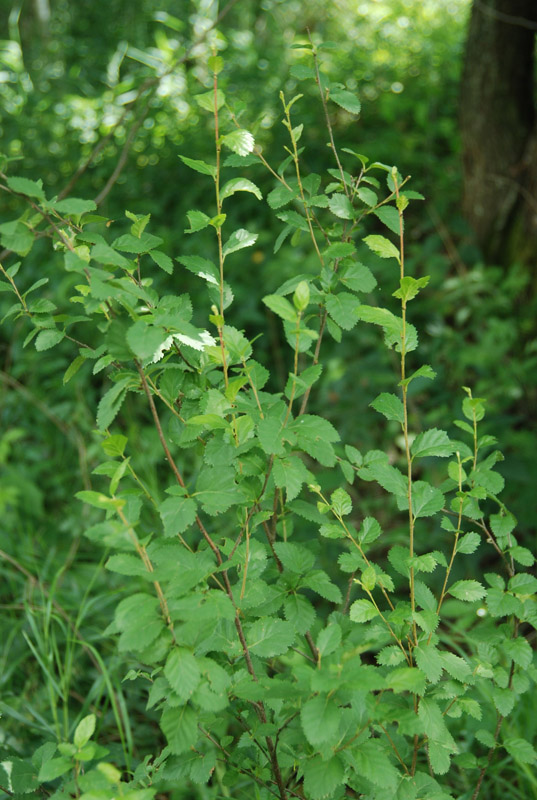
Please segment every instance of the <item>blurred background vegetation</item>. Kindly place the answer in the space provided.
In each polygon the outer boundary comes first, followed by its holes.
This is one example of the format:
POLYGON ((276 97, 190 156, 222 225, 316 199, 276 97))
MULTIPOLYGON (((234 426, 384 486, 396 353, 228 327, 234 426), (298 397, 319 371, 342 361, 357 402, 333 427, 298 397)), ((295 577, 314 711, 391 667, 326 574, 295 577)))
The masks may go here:
MULTIPOLYGON (((427 199, 413 205, 407 221, 408 268, 416 276, 431 274, 431 283, 411 311, 421 335, 419 358, 437 369, 438 379, 430 386, 417 388, 412 398, 414 425, 446 427, 459 415, 463 384, 488 402, 484 431, 498 436, 504 453, 505 502, 519 520, 519 543, 535 547, 535 412, 537 401, 536 279, 534 261, 512 248, 493 258, 462 214, 463 178, 458 111, 471 0, 238 0, 218 9, 212 0, 76 0, 0 0, 0 140, 12 174, 42 179, 48 196, 58 194, 78 175, 74 196, 99 198, 101 212, 112 219, 117 236, 128 229, 123 210, 152 215, 151 231, 164 239, 163 249, 172 257, 194 251, 211 256, 213 241, 185 236, 186 211, 212 204, 207 180, 192 177, 177 155, 210 159, 214 148, 210 119, 195 99, 210 87, 207 43, 196 44, 183 63, 177 63, 223 9, 216 43, 226 63, 221 82, 232 108, 274 166, 285 157, 279 92, 304 95, 293 111, 303 125, 304 170, 321 173, 333 165, 315 83, 301 80, 307 56, 295 46, 311 37, 337 45, 323 51, 323 71, 360 96, 363 108, 359 119, 341 109, 331 118, 338 144, 397 167, 427 199), (106 185, 114 171, 120 171, 109 192, 106 185)), ((5 713, 3 744, 24 748, 25 737, 53 735, 97 705, 117 720, 118 746, 132 747, 121 664, 101 636, 121 585, 101 568, 105 559, 83 537, 88 511, 72 498, 74 491, 99 485, 92 471, 103 457, 99 439, 93 432, 96 407, 105 378, 84 368, 64 387, 61 379, 74 354, 67 340, 45 356, 23 345, 30 324, 8 319, 0 330, 2 428, 0 432, 0 560, 3 652, 0 656, 0 709, 5 713)), ((252 336, 262 330, 257 355, 282 381, 290 359, 278 325, 258 299, 298 272, 317 272, 306 238, 273 249, 283 226, 270 209, 243 192, 231 207, 237 223, 259 233, 258 242, 229 279, 235 293, 234 324, 252 336)), ((393 362, 381 350, 376 333, 361 325, 344 338, 342 345, 326 342, 324 385, 312 398, 311 409, 329 415, 345 442, 361 449, 398 449, 397 430, 371 424, 370 400, 393 385, 393 362)), ((149 419, 128 401, 117 424, 136 445, 136 469, 157 492, 159 445, 149 419)), ((61 257, 42 239, 25 259, 18 280, 24 290, 40 277, 48 277, 50 297, 68 298, 77 277, 63 270, 61 257)), ((22 214, 21 202, 6 195, 0 198, 0 230, 5 268, 22 257, 10 251, 9 222, 22 214)), ((155 276, 169 292, 199 292, 177 265, 173 277, 155 276)), ((393 287, 389 263, 374 263, 364 247, 362 260, 373 267, 380 286, 393 287)), ((243 171, 268 194, 275 180, 259 166, 243 171)), ((373 495, 360 507, 383 515, 382 501, 373 495)), ((0 318, 12 302, 0 293, 0 318)), ((143 713, 130 721, 149 726, 143 713)), ((336 486, 342 475, 325 477, 336 486)))

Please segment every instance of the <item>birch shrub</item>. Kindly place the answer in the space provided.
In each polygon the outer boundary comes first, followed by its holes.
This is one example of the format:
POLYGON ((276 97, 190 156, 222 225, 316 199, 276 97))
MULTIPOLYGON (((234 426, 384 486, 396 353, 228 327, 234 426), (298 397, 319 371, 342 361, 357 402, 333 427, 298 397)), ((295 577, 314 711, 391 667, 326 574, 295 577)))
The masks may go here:
POLYGON ((1 783, 16 794, 40 791, 58 798, 149 800, 157 794, 188 798, 362 798, 370 800, 476 800, 497 751, 527 765, 537 757, 531 742, 510 734, 509 716, 537 677, 528 636, 537 623, 532 553, 516 543, 516 520, 500 500, 504 480, 494 467, 502 458, 494 437, 480 433, 486 402, 461 389, 462 417, 444 429, 421 429, 418 411, 408 403, 415 385, 436 379, 432 365, 421 364, 411 302, 430 281, 405 272, 405 213, 409 204, 423 199, 397 169, 336 147, 330 121, 333 104, 353 115, 360 111, 359 99, 317 69, 324 47, 312 48, 299 77, 317 81, 335 166, 325 176, 304 170, 299 96, 280 98, 289 139, 284 162, 274 167, 227 105, 218 83, 222 58, 209 58, 214 88, 196 98, 214 129, 215 153, 211 163, 181 153, 180 180, 206 181, 206 206, 188 212, 187 234, 212 245, 214 256, 165 252, 148 216, 125 212, 130 232, 114 235, 117 224, 97 214, 93 200, 47 198, 43 183, 14 175, 8 162, 1 173, 2 189, 21 198, 22 216, 1 226, 4 245, 25 257, 37 236, 47 235, 78 282, 67 308, 42 293, 46 278, 25 290, 24 265, 2 266, 3 290, 15 294, 6 321, 24 318, 31 328, 24 344, 44 353, 57 346, 79 349, 62 379, 67 384, 80 369, 86 381, 106 380, 95 421, 104 459, 94 472, 97 490, 77 491, 77 499, 97 510, 86 537, 107 553, 106 568, 122 577, 124 589, 104 637, 115 636, 128 679, 145 688, 147 718, 159 722, 153 751, 112 764, 94 713, 81 719, 70 741, 47 741, 28 759, 6 758, 1 783), (269 295, 260 287, 259 301, 280 321, 289 350, 289 371, 284 386, 255 357, 255 338, 233 326, 233 285, 247 266, 242 251, 257 241, 246 227, 230 231, 225 214, 237 191, 251 193, 252 215, 262 198, 259 187, 242 173, 255 165, 271 171, 275 186, 266 199, 284 225, 274 250, 286 239, 315 252, 316 273, 297 274, 269 295), (370 425, 387 425, 395 442, 390 451, 363 451, 343 441, 327 417, 309 412, 309 401, 323 379, 323 339, 359 335, 365 325, 377 326, 379 348, 389 347, 395 364, 392 392, 370 397, 370 425), (126 437, 120 409, 129 394, 141 420, 150 417, 163 452, 158 490, 149 487, 137 462, 138 440, 126 437), (374 271, 356 259, 356 243, 370 229, 364 245, 393 266, 391 282, 378 287, 374 271), (384 492, 388 530, 361 509, 376 484, 384 492), (207 297, 195 309, 182 288, 184 269, 196 275, 207 297), (476 575, 474 552, 485 552, 489 571, 476 575))

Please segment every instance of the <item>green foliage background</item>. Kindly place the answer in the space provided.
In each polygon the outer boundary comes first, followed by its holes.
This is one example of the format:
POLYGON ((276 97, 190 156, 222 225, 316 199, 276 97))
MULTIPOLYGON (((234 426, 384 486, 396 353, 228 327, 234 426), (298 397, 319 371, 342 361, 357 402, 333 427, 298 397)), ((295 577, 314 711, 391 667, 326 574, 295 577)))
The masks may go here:
MULTIPOLYGON (((499 468, 508 480, 504 500, 519 520, 519 543, 535 547, 534 459, 537 358, 534 283, 530 274, 515 263, 507 270, 483 263, 459 211, 461 189, 458 156, 457 97, 468 2, 439 3, 434 0, 299 1, 238 0, 218 27, 225 68, 220 82, 238 117, 267 152, 283 152, 287 134, 280 122, 279 93, 305 92, 299 106, 308 168, 320 173, 332 166, 315 85, 301 81, 305 58, 293 45, 306 41, 308 28, 319 40, 336 42, 324 59, 329 77, 360 96, 363 110, 359 119, 341 109, 332 114, 337 143, 399 167, 429 199, 408 211, 407 265, 412 275, 431 274, 431 285, 412 313, 422 335, 421 359, 434 365, 440 375, 425 397, 420 386, 411 396, 411 413, 419 413, 425 427, 439 426, 459 413, 462 384, 488 400, 485 430, 501 438, 507 462, 499 468)), ((90 377, 85 366, 65 387, 60 380, 73 357, 69 341, 44 355, 23 343, 30 327, 22 320, 2 326, 0 343, 2 408, 0 534, 3 615, 1 667, 3 742, 24 752, 59 728, 66 732, 93 706, 99 706, 124 740, 107 743, 116 757, 134 737, 142 759, 157 728, 143 710, 144 699, 137 683, 122 683, 126 667, 110 640, 101 636, 123 587, 120 579, 103 570, 105 558, 82 536, 94 515, 73 499, 74 492, 100 484, 92 471, 102 459, 100 440, 94 433, 96 408, 105 386, 103 373, 90 377), (105 672, 94 669, 98 657, 106 664, 105 672)), ((214 148, 212 132, 194 97, 210 89, 211 77, 205 66, 208 51, 202 44, 187 62, 161 78, 176 60, 184 39, 196 38, 216 12, 210 2, 142 2, 78 3, 59 0, 50 4, 50 19, 44 25, 31 5, 10 4, 0 45, 1 142, 4 155, 21 159, 12 173, 42 179, 49 196, 59 193, 104 137, 105 145, 77 183, 76 196, 98 197, 120 159, 133 128, 137 126, 121 173, 101 207, 117 236, 129 230, 123 211, 152 215, 151 232, 162 237, 166 254, 203 253, 204 244, 185 234, 186 211, 212 204, 205 181, 192 176, 177 158, 178 152, 209 160, 214 148), (145 81, 149 91, 135 99, 145 81)), ((392 386, 391 353, 379 350, 376 332, 363 325, 340 345, 327 345, 323 388, 312 394, 312 411, 323 409, 346 442, 362 450, 398 448, 396 427, 371 426, 370 398, 392 386)), ((275 254, 274 247, 282 226, 265 204, 255 214, 256 247, 234 263, 235 323, 250 337, 262 331, 255 356, 272 371, 275 391, 290 367, 290 356, 274 316, 259 304, 259 283, 267 295, 296 273, 314 274, 317 268, 307 240, 287 240, 275 254)), ((129 395, 121 413, 122 430, 136 446, 135 467, 152 491, 159 492, 160 443, 148 416, 141 416, 136 397, 129 395)), ((24 290, 41 277, 50 278, 49 295, 67 301, 79 277, 63 271, 62 256, 38 241, 18 274, 24 290)), ((526 797, 536 795, 536 780, 518 764, 516 782, 497 765, 497 796, 526 797)), ((385 507, 381 490, 354 499, 363 515, 373 512, 396 541, 402 535, 385 507)), ((163 291, 199 295, 199 287, 183 271, 155 278, 163 291)), ((251 195, 243 193, 230 211, 236 228, 252 220, 251 195)), ((536 718, 529 703, 510 719, 531 740, 536 718)), ((243 171, 268 195, 276 183, 255 166, 243 171)), ((0 226, 21 212, 19 200, 3 195, 0 226)), ((363 248, 359 260, 373 264, 380 284, 390 268, 363 248)), ((7 312, 12 299, 0 293, 0 316, 7 312)), ((19 259, 10 254, 3 262, 6 267, 19 259)), ((3 246, 10 247, 6 232, 1 229, 3 246)), ((364 233, 378 233, 372 222, 364 233)))

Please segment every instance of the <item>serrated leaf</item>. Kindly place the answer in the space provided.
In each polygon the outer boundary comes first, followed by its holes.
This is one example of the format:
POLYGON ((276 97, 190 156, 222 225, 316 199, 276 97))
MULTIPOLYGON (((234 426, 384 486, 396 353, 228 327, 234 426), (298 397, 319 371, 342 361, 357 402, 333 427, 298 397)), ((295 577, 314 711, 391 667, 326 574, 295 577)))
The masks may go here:
POLYGON ((349 199, 345 194, 339 193, 335 193, 329 198, 328 206, 331 212, 339 218, 349 220, 354 218, 354 211, 349 199))
POLYGON ((481 542, 481 538, 479 534, 475 532, 469 532, 462 537, 458 542, 456 550, 457 553, 468 554, 475 552, 481 542))
POLYGON ((414 649, 414 653, 417 665, 433 685, 439 681, 443 671, 443 662, 440 652, 431 644, 428 645, 423 643, 414 649))
POLYGON ((360 113, 361 109, 361 105, 360 101, 356 96, 356 95, 349 91, 344 89, 331 89, 329 96, 331 100, 348 112, 356 115, 360 113))
POLYGON ((415 518, 419 518, 432 516, 443 508, 445 500, 441 490, 423 481, 417 481, 413 484, 412 491, 412 507, 415 518))
POLYGON ((368 293, 372 292, 376 286, 377 282, 370 269, 362 264, 352 263, 343 269, 340 275, 340 282, 345 286, 353 291, 368 293))
POLYGON ((351 620, 358 623, 365 623, 377 616, 378 612, 373 603, 365 598, 357 600, 350 607, 349 615, 351 620))
POLYGON ((94 201, 80 198, 65 198, 54 203, 54 209, 60 213, 70 215, 80 216, 81 215, 88 212, 95 211, 97 207, 94 201))
POLYGON ((293 185, 287 186, 280 184, 272 190, 267 196, 267 203, 272 209, 276 210, 286 205, 294 199, 299 193, 298 186, 294 187, 293 185))
POLYGON ((398 235, 400 234, 400 222, 398 210, 392 206, 384 205, 377 209, 373 212, 392 232, 398 235))
POLYGON ((342 599, 341 591, 338 586, 333 583, 325 572, 321 570, 314 570, 306 575, 302 580, 302 585, 311 589, 324 598, 334 603, 340 603, 342 599))
POLYGON ((344 769, 337 755, 327 760, 319 756, 315 756, 306 761, 304 767, 304 788, 307 797, 313 800, 323 800, 334 797, 334 793, 338 786, 342 784, 344 776, 344 769))
POLYGON ((295 631, 290 622, 272 617, 265 617, 259 619, 250 626, 246 633, 246 638, 249 649, 255 655, 266 658, 284 654, 292 644, 295 638, 295 631))
POLYGON ((168 498, 161 503, 159 507, 159 511, 164 527, 164 536, 169 537, 175 536, 179 533, 183 533, 195 521, 196 515, 196 504, 195 500, 189 497, 181 496, 168 498))
POLYGON ((358 320, 358 308, 360 304, 359 300, 352 294, 345 292, 338 292, 340 293, 326 295, 325 301, 327 310, 331 317, 339 326, 345 330, 351 330, 356 324, 358 320))
POLYGON ((285 599, 283 607, 284 613, 286 620, 292 624, 297 633, 302 634, 306 633, 311 627, 315 619, 316 613, 314 608, 310 601, 302 595, 298 594, 292 594, 285 599))
POLYGON ((23 177, 14 177, 7 177, 6 182, 9 188, 13 191, 36 199, 43 203, 46 199, 43 189, 43 183, 41 179, 36 181, 23 177))
POLYGON ((340 645, 342 636, 341 627, 336 623, 332 623, 319 632, 316 643, 317 648, 321 656, 328 655, 334 652, 340 645))
POLYGON ((224 468, 215 468, 204 465, 197 479, 195 497, 199 501, 205 512, 212 516, 223 513, 240 500, 240 496, 235 483, 235 474, 232 467, 224 468))
POLYGON ((351 242, 337 242, 328 246, 323 252, 323 257, 328 261, 345 258, 350 256, 356 251, 355 245, 351 242))
POLYGON ((455 447, 445 431, 434 428, 418 434, 411 446, 411 453, 414 458, 435 456, 440 457, 449 457, 455 451, 455 447))
POLYGON ((399 262, 399 251, 395 245, 385 237, 378 235, 369 235, 363 240, 372 251, 381 258, 396 258, 399 262))
POLYGON ((223 200, 231 196, 237 192, 248 192, 253 194, 258 200, 262 200, 262 194, 259 188, 251 181, 245 178, 238 177, 230 180, 223 186, 220 195, 220 199, 223 200))
POLYGON ((168 741, 171 754, 180 755, 194 746, 199 736, 197 724, 197 715, 193 709, 187 704, 177 708, 168 706, 165 710, 160 721, 160 726, 168 741))
POLYGON ((185 703, 189 699, 199 683, 201 675, 197 660, 192 653, 188 649, 181 647, 174 647, 169 654, 164 669, 164 673, 170 684, 174 690, 185 703))
POLYGON ((204 161, 192 159, 183 155, 179 155, 179 157, 183 162, 187 166, 196 171, 202 174, 209 175, 214 178, 216 175, 216 167, 208 164, 204 161))
POLYGON ((503 743, 503 745, 509 754, 517 761, 523 763, 533 763, 537 758, 537 753, 533 745, 525 739, 519 738, 508 738, 503 743))
POLYGON ((537 592, 537 578, 527 573, 519 573, 511 578, 508 583, 508 590, 513 593, 525 596, 526 595, 531 595, 537 592))
POLYGON ((300 716, 303 730, 308 741, 313 747, 332 746, 337 742, 341 715, 341 710, 336 704, 334 698, 325 696, 318 696, 309 700, 303 705, 300 716))
POLYGON ((245 229, 239 229, 234 231, 226 242, 223 247, 223 254, 224 258, 230 254, 250 246, 256 242, 258 235, 249 232, 245 229))
POLYGON ((510 658, 519 666, 523 669, 527 669, 531 664, 533 660, 533 652, 529 643, 525 638, 518 636, 517 638, 508 640, 503 643, 503 649, 506 654, 510 658))
POLYGON ((330 501, 334 511, 339 516, 345 516, 351 513, 352 509, 352 502, 350 497, 346 491, 340 488, 338 488, 331 494, 330 501))
POLYGON ((253 135, 248 131, 244 129, 238 129, 222 137, 221 142, 239 156, 245 156, 252 152, 255 145, 255 141, 253 135))
POLYGON ((372 190, 367 187, 359 187, 356 194, 363 203, 369 207, 374 207, 378 202, 378 198, 376 193, 372 190))
POLYGON ((404 422, 404 411, 403 404, 400 398, 390 393, 382 393, 369 405, 380 413, 381 413, 389 420, 397 421, 402 425, 404 422))
POLYGON ((54 328, 48 328, 40 331, 35 340, 35 347, 37 351, 42 351, 50 349, 56 345, 64 339, 65 335, 65 331, 60 331, 54 328))
POLYGON ((501 688, 495 687, 492 691, 492 698, 497 711, 504 717, 508 716, 514 708, 515 700, 515 692, 509 688, 501 688))
MULTIPOLYGON (((381 743, 378 739, 370 739, 360 743, 353 752, 355 769, 359 776, 363 776, 372 783, 389 791, 393 798, 397 789, 397 784, 400 778, 399 773, 389 759, 381 743)), ((386 792, 381 795, 386 798, 386 792)), ((374 793, 372 797, 378 796, 374 793)))
POLYGON ((388 688, 391 688, 393 692, 397 693, 408 692, 422 695, 425 690, 426 678, 425 674, 415 667, 402 667, 388 674, 386 681, 388 688))
POLYGON ((126 377, 119 381, 110 388, 101 399, 98 406, 97 415, 97 427, 102 431, 109 427, 119 412, 128 388, 132 381, 132 377, 126 377))
POLYGON ((448 590, 448 593, 460 600, 467 602, 473 602, 484 597, 487 592, 481 583, 475 580, 460 580, 453 584, 448 590))
POLYGON ((169 256, 162 252, 158 250, 152 250, 149 254, 152 260, 164 271, 169 274, 172 274, 173 270, 173 261, 169 256))
POLYGON ((284 297, 277 295, 268 295, 263 298, 263 303, 274 313, 282 319, 292 322, 296 322, 298 318, 297 312, 293 305, 284 297))
POLYGON ((309 482, 311 478, 311 474, 307 469, 302 460, 297 456, 291 456, 284 458, 276 458, 273 465, 273 473, 275 484, 278 488, 285 489, 286 495, 286 500, 289 502, 295 499, 299 493, 303 484, 309 482))

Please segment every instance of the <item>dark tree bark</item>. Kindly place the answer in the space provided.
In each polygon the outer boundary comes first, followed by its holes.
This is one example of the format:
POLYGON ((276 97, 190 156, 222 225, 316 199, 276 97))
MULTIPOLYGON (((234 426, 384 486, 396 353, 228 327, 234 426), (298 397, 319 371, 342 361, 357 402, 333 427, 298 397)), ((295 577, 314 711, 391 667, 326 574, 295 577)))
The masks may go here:
POLYGON ((534 72, 535 35, 537 30, 537 0, 474 0, 470 20, 461 85, 460 112, 464 181, 463 209, 474 230, 487 260, 506 265, 515 261, 528 263, 537 257, 537 135, 534 72))

